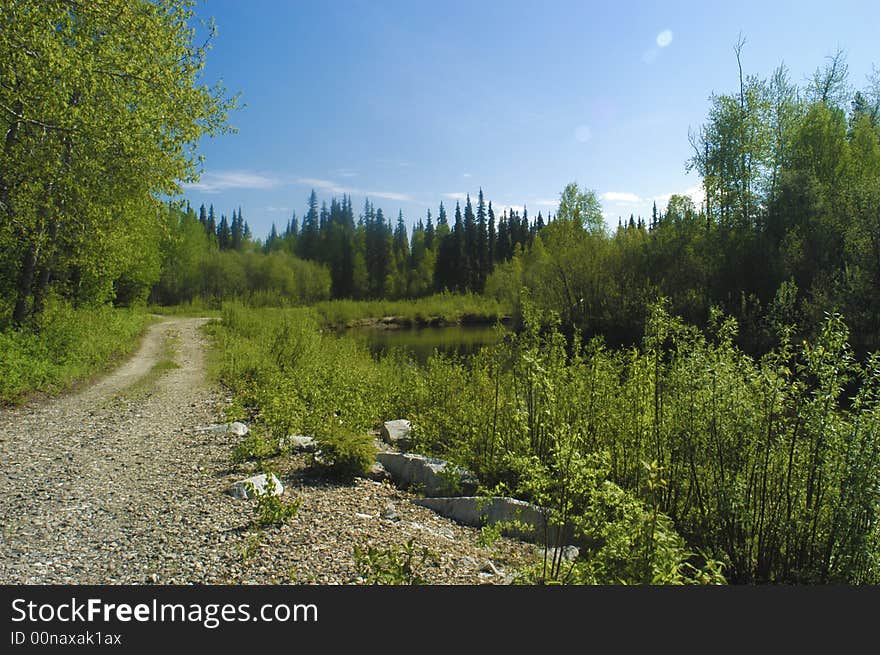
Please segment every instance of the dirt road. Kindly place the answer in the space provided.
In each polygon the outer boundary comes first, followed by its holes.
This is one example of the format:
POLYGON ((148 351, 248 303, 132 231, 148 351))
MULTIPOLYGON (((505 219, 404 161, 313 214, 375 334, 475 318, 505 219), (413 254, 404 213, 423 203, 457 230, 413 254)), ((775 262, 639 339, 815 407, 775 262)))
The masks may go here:
POLYGON ((117 370, 81 392, 0 412, 0 584, 161 584, 342 583, 359 581, 353 547, 402 548, 410 539, 437 554, 437 562, 423 572, 428 581, 438 584, 501 582, 501 551, 523 553, 525 546, 502 539, 491 548, 479 545, 479 531, 458 525, 408 501, 413 496, 388 484, 360 478, 354 484, 342 485, 314 477, 304 454, 273 461, 285 485, 284 499, 302 502, 298 514, 282 526, 256 530, 252 505, 223 493, 233 482, 254 473, 254 462, 232 464, 232 451, 239 437, 204 430, 219 420, 225 399, 217 387, 206 383, 204 319, 173 318, 151 325, 137 353, 117 370), (164 366, 160 375, 153 367, 172 356, 177 367, 164 366))

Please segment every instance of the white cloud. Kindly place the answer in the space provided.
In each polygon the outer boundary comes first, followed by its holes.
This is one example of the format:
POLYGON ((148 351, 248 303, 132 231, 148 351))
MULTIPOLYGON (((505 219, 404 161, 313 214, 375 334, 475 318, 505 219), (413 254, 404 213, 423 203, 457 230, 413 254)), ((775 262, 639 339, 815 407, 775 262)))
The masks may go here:
POLYGON ((346 168, 336 169, 336 174, 342 177, 354 177, 358 175, 358 171, 352 169, 346 168))
POLYGON ((360 192, 354 189, 350 189, 347 193, 355 193, 364 195, 368 197, 375 197, 406 202, 414 201, 409 194, 395 192, 383 191, 368 191, 360 192))
POLYGON ((364 196, 374 198, 381 198, 405 202, 412 202, 413 198, 409 194, 405 193, 390 191, 366 191, 358 188, 341 185, 334 181, 318 178, 300 177, 295 179, 295 183, 326 191, 334 194, 355 195, 364 196))
POLYGON ((291 208, 284 206, 280 207, 272 205, 268 205, 270 206, 265 207, 265 211, 272 213, 287 213, 291 211, 291 208))
POLYGON ((300 177, 295 179, 295 183, 311 187, 317 189, 328 191, 332 193, 344 194, 349 193, 349 190, 333 181, 319 178, 300 177))
POLYGON ((693 201, 698 208, 704 203, 705 199, 705 191, 701 183, 688 188, 684 192, 684 194, 690 196, 693 201))
POLYGON ((576 141, 583 143, 588 142, 593 137, 592 132, 589 126, 585 125, 579 125, 575 130, 575 134, 574 134, 576 141))
POLYGON ((443 197, 455 200, 464 201, 466 200, 466 194, 462 192, 450 192, 448 193, 443 193, 442 195, 443 197))
POLYGON ((605 192, 600 195, 600 198, 604 201, 620 205, 639 204, 643 202, 642 197, 630 192, 615 192, 605 192))
POLYGON ((649 199, 657 204, 658 209, 665 210, 672 195, 682 195, 690 197, 698 210, 705 200, 705 193, 701 183, 697 184, 677 193, 665 193, 654 196, 649 199))
POLYGON ((659 47, 664 48, 670 45, 673 39, 673 34, 671 30, 667 29, 662 31, 658 34, 656 38, 656 42, 659 47))
POLYGON ((470 173, 463 173, 462 176, 464 178, 471 178, 472 176, 472 174, 470 173))
POLYGON ((206 172, 197 183, 183 183, 183 188, 192 189, 206 193, 216 193, 228 189, 270 189, 281 185, 282 181, 276 177, 245 171, 232 171, 206 172))

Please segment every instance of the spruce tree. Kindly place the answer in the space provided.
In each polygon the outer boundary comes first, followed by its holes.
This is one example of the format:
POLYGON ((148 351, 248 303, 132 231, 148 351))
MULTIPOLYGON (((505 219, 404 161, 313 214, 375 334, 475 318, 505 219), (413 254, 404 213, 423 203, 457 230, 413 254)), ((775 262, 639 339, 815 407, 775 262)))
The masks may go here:
POLYGON ((482 190, 480 187, 478 198, 477 211, 476 240, 475 247, 476 252, 475 271, 475 276, 473 288, 476 291, 482 293, 490 270, 489 243, 487 223, 486 207, 482 190))
POLYGON ((462 271, 462 277, 460 288, 463 291, 477 288, 479 273, 479 253, 477 249, 477 230, 476 219, 469 194, 467 194, 464 216, 464 233, 462 271))
POLYGON ((216 243, 217 235, 217 226, 213 204, 211 204, 208 213, 208 217, 206 226, 208 234, 212 242, 216 243))
POLYGON ((219 249, 225 250, 231 247, 231 231, 228 219, 225 214, 221 216, 221 220, 217 230, 217 238, 219 249))
POLYGON ((427 223, 425 229, 425 245, 427 249, 434 249, 434 244, 435 232, 432 220, 430 208, 427 211, 427 223))
POLYGON ((496 221, 491 201, 490 200, 488 207, 488 246, 489 274, 497 260, 497 246, 496 221))

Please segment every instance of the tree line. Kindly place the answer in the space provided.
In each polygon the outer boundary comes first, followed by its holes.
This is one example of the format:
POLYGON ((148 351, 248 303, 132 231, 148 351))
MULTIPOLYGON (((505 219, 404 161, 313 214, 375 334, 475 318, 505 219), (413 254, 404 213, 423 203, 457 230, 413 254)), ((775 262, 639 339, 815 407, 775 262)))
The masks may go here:
POLYGON ((849 82, 844 54, 838 53, 803 86, 794 85, 782 65, 770 77, 742 76, 736 92, 711 96, 708 120, 691 138, 693 153, 686 166, 700 174, 706 198, 699 208, 687 195, 672 196, 665 210, 646 220, 621 221, 612 233, 557 219, 544 229, 528 250, 497 268, 487 281, 487 293, 516 303, 520 287, 525 285, 543 312, 556 311, 569 331, 577 327, 586 336, 603 335, 610 345, 636 344, 644 330, 648 307, 659 298, 669 298, 671 312, 696 325, 706 326, 714 307, 738 319, 738 343, 752 353, 768 351, 786 326, 795 326, 795 336, 807 336, 830 313, 843 314, 851 330, 852 345, 860 353, 880 348, 880 145, 880 71, 874 69, 863 89, 853 89, 849 82))
POLYGON ((480 189, 475 206, 468 194, 464 207, 457 200, 451 223, 444 203, 440 203, 435 224, 430 209, 424 219, 419 219, 410 233, 401 211, 394 223, 367 199, 356 220, 351 198, 347 196, 322 203, 319 210, 317 195, 313 189, 301 224, 295 213, 280 234, 274 223, 264 246, 266 252, 286 251, 303 259, 323 263, 330 268, 332 296, 351 298, 415 297, 442 290, 483 293, 487 279, 497 263, 507 261, 518 251, 528 247, 546 223, 542 213, 530 221, 527 208, 521 212, 504 210, 497 219, 491 201, 487 203, 480 189))

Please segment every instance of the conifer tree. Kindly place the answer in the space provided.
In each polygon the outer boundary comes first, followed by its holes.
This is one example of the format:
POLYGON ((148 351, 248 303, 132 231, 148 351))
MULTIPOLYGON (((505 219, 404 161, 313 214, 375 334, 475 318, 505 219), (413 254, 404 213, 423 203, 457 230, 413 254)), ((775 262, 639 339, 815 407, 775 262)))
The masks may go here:
POLYGON ((231 244, 231 231, 228 219, 225 214, 223 214, 219 225, 217 229, 217 241, 220 250, 225 250, 230 248, 231 244))
POLYGON ((216 243, 217 233, 217 226, 213 204, 211 204, 208 213, 208 217, 206 226, 208 234, 212 242, 216 243))
POLYGON ((427 209, 427 223, 425 229, 425 245, 428 250, 433 250, 434 244, 435 232, 430 209, 427 209))
POLYGON ((476 240, 475 247, 476 252, 475 269, 475 277, 473 281, 472 290, 482 293, 490 270, 489 243, 487 224, 486 206, 482 190, 480 187, 478 198, 477 211, 476 240))
POLYGON ((496 221, 491 200, 488 206, 488 244, 487 248, 488 252, 489 270, 490 273, 497 259, 497 246, 496 221))

